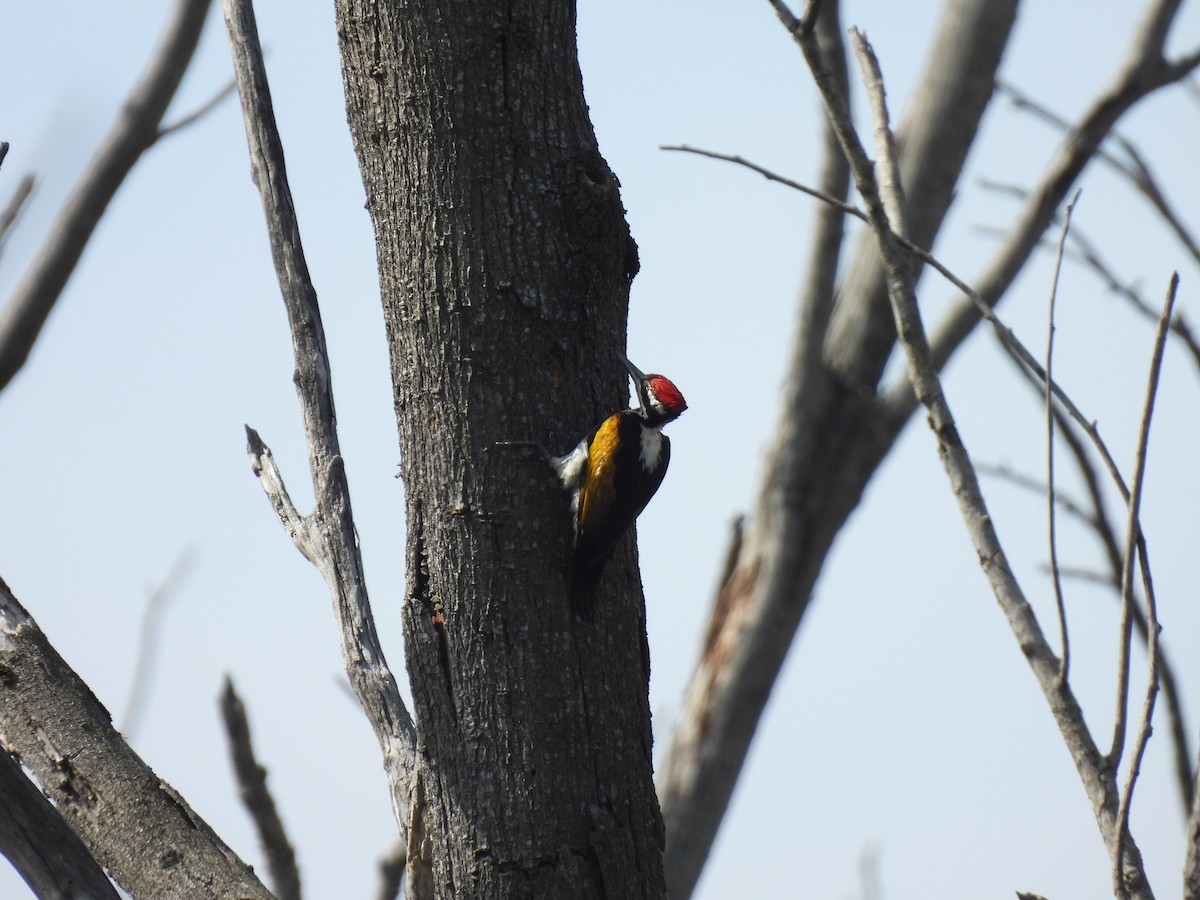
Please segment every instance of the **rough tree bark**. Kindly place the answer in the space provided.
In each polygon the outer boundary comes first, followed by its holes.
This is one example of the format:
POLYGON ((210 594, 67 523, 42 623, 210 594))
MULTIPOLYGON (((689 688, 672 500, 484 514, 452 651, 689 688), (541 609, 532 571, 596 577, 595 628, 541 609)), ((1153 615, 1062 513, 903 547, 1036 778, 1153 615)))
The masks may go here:
MULTIPOLYGON (((49 644, 44 635, 4 582, 0 579, 0 730, 3 751, 23 761, 67 823, 112 878, 133 896, 168 900, 212 896, 270 900, 271 896, 247 867, 167 783, 159 779, 113 728, 108 712, 49 644)), ((25 820, 25 828, 34 828, 35 820, 25 820)))
POLYGON ((614 177, 599 153, 583 98, 575 45, 575 5, 544 0, 518 6, 471 2, 394 5, 361 0, 338 0, 336 7, 348 112, 374 228, 401 446, 408 526, 405 644, 418 724, 417 795, 409 851, 410 895, 450 897, 663 897, 663 827, 653 786, 644 607, 630 540, 625 541, 603 580, 594 624, 575 623, 569 614, 566 577, 571 531, 564 497, 540 461, 493 445, 501 440, 535 440, 560 453, 625 400, 625 378, 615 352, 624 346, 629 284, 637 265, 614 177))

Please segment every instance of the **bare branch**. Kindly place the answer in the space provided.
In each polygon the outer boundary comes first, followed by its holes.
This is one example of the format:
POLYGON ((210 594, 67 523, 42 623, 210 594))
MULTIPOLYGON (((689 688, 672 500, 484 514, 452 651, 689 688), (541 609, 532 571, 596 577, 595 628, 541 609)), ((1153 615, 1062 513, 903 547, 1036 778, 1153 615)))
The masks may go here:
MULTIPOLYGON (((1090 798, 1101 832, 1123 884, 1138 898, 1152 897, 1140 856, 1131 837, 1126 833, 1116 840, 1121 824, 1115 802, 1113 774, 1102 759, 1069 686, 1060 679, 1061 666, 1044 638, 1036 618, 1012 572, 996 534, 974 470, 938 381, 936 361, 927 340, 917 306, 909 255, 890 228, 873 168, 839 97, 830 97, 828 87, 818 80, 831 119, 838 130, 887 267, 889 291, 897 332, 906 357, 914 394, 927 409, 929 423, 938 440, 939 453, 981 565, 1050 706, 1090 798)), ((819 50, 810 39, 796 38, 814 73, 820 70, 819 50)), ((890 152, 886 145, 876 148, 882 153, 890 152)))
MULTIPOLYGON (((917 405, 909 385, 902 385, 903 396, 877 399, 861 390, 861 379, 844 377, 854 362, 825 364, 790 371, 786 415, 769 454, 758 501, 734 575, 719 588, 711 630, 716 636, 701 652, 659 779, 659 792, 668 826, 668 856, 680 852, 680 835, 672 820, 685 820, 688 835, 702 841, 702 831, 712 835, 726 806, 731 783, 744 759, 766 697, 797 625, 804 614, 834 536, 861 496, 861 490, 917 405)), ((948 64, 947 53, 934 52, 909 120, 916 124, 905 143, 904 156, 929 179, 932 191, 904 178, 912 202, 927 200, 921 222, 935 231, 941 217, 930 198, 943 188, 947 202, 953 184, 938 180, 957 165, 941 166, 949 152, 974 138, 974 121, 962 113, 976 95, 963 99, 955 87, 982 78, 980 96, 990 96, 994 73, 979 61, 1002 45, 1013 6, 1000 3, 951 4, 972 9, 966 20, 945 17, 938 47, 963 61, 964 37, 987 32, 991 40, 969 44, 967 71, 948 64), (933 175, 924 171, 921 160, 935 160, 933 175)), ((800 43, 811 37, 805 23, 793 16, 781 0, 770 0, 784 25, 800 43)), ((860 341, 845 341, 845 356, 863 348, 868 358, 880 362, 870 333, 860 341)), ((832 65, 822 59, 812 72, 824 96, 829 97, 832 65)), ((693 882, 668 884, 673 896, 687 896, 693 882)), ((1000 289, 983 305, 993 305, 1007 287, 994 280, 988 287, 1000 289)), ((881 284, 883 317, 890 320, 889 305, 881 284)), ((823 338, 826 352, 835 342, 830 327, 823 338)), ((1017 259, 1008 281, 1024 263, 1017 259)), ((1034 229, 1035 242, 1044 226, 1034 229)))
MULTIPOLYGON (((944 5, 935 40, 897 130, 899 148, 896 161, 904 183, 905 236, 920 246, 931 247, 949 209, 984 112, 992 100, 994 79, 1015 23, 1018 4, 1013 0, 955 0, 944 5)), ((887 293, 885 268, 871 234, 861 234, 844 268, 824 353, 837 376, 863 389, 876 389, 896 348, 896 335, 887 293)))
MULTIPOLYGON (((1118 708, 1118 717, 1123 720, 1125 715, 1124 695, 1128 692, 1128 650, 1130 641, 1131 609, 1134 605, 1132 584, 1133 570, 1132 557, 1142 531, 1139 521, 1140 504, 1147 456, 1149 432, 1159 382, 1164 351, 1179 283, 1179 276, 1176 272, 1172 277, 1156 335, 1142 419, 1136 453, 1129 505, 1122 590, 1122 675, 1119 690, 1123 698, 1118 708)), ((1149 633, 1147 685, 1134 753, 1120 802, 1117 854, 1119 860, 1121 843, 1128 832, 1129 815, 1133 794, 1151 731, 1152 718, 1159 687, 1159 639, 1161 628, 1158 620, 1155 593, 1148 574, 1149 562, 1143 555, 1142 560, 1145 584, 1149 633)), ((1126 885, 1119 866, 1114 867, 1114 883, 1119 884, 1124 892, 1126 885)), ((1121 757, 1115 747, 1109 762, 1115 771, 1121 757)))
MULTIPOLYGON (((1096 155, 1129 180, 1133 185, 1154 207, 1196 261, 1200 263, 1200 244, 1170 204, 1157 179, 1134 143, 1118 133, 1112 132, 1108 138, 1124 151, 1126 159, 1122 159, 1102 147, 1096 155)), ((1070 129, 1070 123, 1065 119, 1006 81, 999 81, 996 88, 1008 95, 1017 108, 1030 111, 1038 117, 1064 131, 1070 129)))
POLYGON ((194 548, 186 547, 178 556, 160 584, 149 592, 146 608, 143 615, 141 635, 131 688, 121 729, 128 739, 132 739, 139 730, 145 705, 144 698, 147 690, 153 679, 153 670, 159 648, 159 634, 163 613, 174 592, 186 575, 194 560, 194 548))
POLYGON ((177 0, 163 35, 148 67, 123 104, 117 119, 64 204, 33 261, 0 314, 0 391, 5 387, 24 364, 40 332, 113 196, 138 160, 159 139, 159 125, 193 56, 209 6, 209 0, 177 0))
MULTIPOLYGON (((1046 434, 1047 471, 1048 535, 1050 566, 1059 622, 1062 647, 1061 681, 1065 685, 1069 677, 1069 634, 1061 578, 1059 573, 1056 524, 1055 475, 1054 435, 1055 429, 1053 392, 1048 388, 1044 391, 1046 434)), ((1063 223, 1057 251, 1048 309, 1048 322, 1045 367, 1047 385, 1052 381, 1052 368, 1055 325, 1055 306, 1065 244, 1070 227, 1071 214, 1079 196, 1078 189, 1062 215, 1063 223)))
POLYGON ((229 744, 230 755, 242 802, 255 826, 264 855, 274 893, 279 900, 301 900, 301 883, 293 849, 267 784, 267 771, 258 762, 254 753, 249 723, 243 702, 234 687, 231 677, 227 674, 220 700, 222 718, 229 744))
POLYGON ((328 355, 317 296, 308 272, 287 178, 282 146, 276 126, 253 10, 249 0, 224 0, 223 4, 246 127, 253 178, 261 194, 272 253, 292 333, 296 365, 295 376, 307 441, 316 505, 311 515, 302 518, 288 497, 268 450, 253 431, 247 428, 252 465, 283 524, 297 546, 324 576, 332 597, 347 675, 381 745, 394 811, 403 836, 412 812, 413 771, 415 764, 415 730, 380 645, 370 607, 337 432, 328 355))
MULTIPOLYGON (((929 253, 898 236, 899 243, 938 271, 972 300, 981 313, 993 326, 998 337, 1013 356, 1035 380, 1045 383, 1047 375, 1011 330, 1003 324, 979 294, 958 278, 929 253)), ((867 220, 867 214, 855 206, 819 190, 808 187, 738 156, 679 145, 667 146, 661 149, 682 151, 737 164, 763 175, 767 179, 806 193, 856 218, 867 220)), ((1172 714, 1172 730, 1182 797, 1186 807, 1191 805, 1190 758, 1181 702, 1171 669, 1164 668, 1163 682, 1172 714)), ((1052 394, 1063 403, 1070 416, 1079 424, 1099 451, 1111 476, 1124 496, 1128 497, 1128 489, 1094 422, 1089 420, 1051 378, 1052 394)), ((1134 608, 1134 621, 1143 640, 1147 639, 1145 620, 1139 608, 1134 608)), ((1065 625, 1065 609, 1061 604, 1061 584, 1056 589, 1060 613, 1060 628, 1065 625)), ((1176 316, 1172 319, 1172 330, 1179 331, 1180 327, 1190 337, 1186 324, 1176 316)), ((891 393, 896 400, 908 393, 908 385, 902 385, 891 393)), ((1064 652, 1063 671, 1068 668, 1064 652)), ((1064 631, 1064 648, 1068 647, 1064 631)))
POLYGON ((184 129, 201 119, 218 106, 229 97, 235 95, 237 91, 237 82, 232 80, 228 84, 207 101, 195 110, 176 121, 161 127, 158 133, 160 139, 184 129))
MULTIPOLYGON (((1073 226, 1069 237, 1072 248, 1068 253, 1069 257, 1087 266, 1101 279, 1109 290, 1123 297, 1142 315, 1153 321, 1157 320, 1159 311, 1145 300, 1140 291, 1131 283, 1120 279, 1095 245, 1078 226, 1073 226)), ((1196 365, 1200 368, 1200 345, 1182 312, 1177 311, 1171 319, 1171 330, 1183 340, 1196 365)), ((1001 184, 987 179, 979 179, 980 185, 989 189, 1023 198, 1028 195, 1028 191, 1013 185, 1001 184)), ((1003 236, 1004 231, 980 226, 979 231, 1003 236)), ((1045 247, 1054 246, 1051 242, 1042 240, 1039 245, 1045 247)))
MULTIPOLYGON (((1178 285, 1178 273, 1172 278, 1165 306, 1165 320, 1160 319, 1159 332, 1156 337, 1137 449, 1132 484, 1124 499, 1127 505, 1127 523, 1121 575, 1121 633, 1118 657, 1118 687, 1113 740, 1108 759, 1115 770, 1123 754, 1129 682, 1129 658, 1132 620, 1133 586, 1132 582, 1136 551, 1141 563, 1150 625, 1148 650, 1153 670, 1157 675, 1158 639, 1154 597, 1144 537, 1140 526, 1139 511, 1149 429, 1161 367, 1167 329, 1178 285)), ((1157 690, 1157 677, 1151 687, 1157 690)))
MULTIPOLYGON (((988 270, 974 282, 979 296, 990 306, 998 302, 1032 253, 1072 186, 1122 115, 1140 100, 1160 88, 1185 78, 1200 62, 1194 54, 1172 64, 1163 59, 1164 42, 1180 6, 1179 0, 1155 0, 1149 7, 1131 44, 1130 54, 1114 84, 1095 100, 1078 124, 1065 135, 1057 155, 1026 200, 1015 224, 988 270)), ((930 338, 934 356, 939 366, 952 355, 978 323, 980 311, 974 303, 960 302, 943 320, 930 338)), ((915 409, 918 400, 908 391, 903 401, 904 408, 915 409)))
MULTIPOLYGON (((713 717, 707 705, 717 695, 714 686, 737 668, 729 647, 750 648, 754 642, 741 639, 743 625, 760 620, 748 607, 752 600, 735 586, 746 582, 734 573, 757 549, 743 554, 743 519, 735 523, 726 563, 697 671, 668 753, 657 774, 657 787, 667 833, 663 867, 670 896, 683 900, 691 893, 707 858, 745 755, 745 742, 754 729, 744 728, 745 738, 726 728, 719 741, 710 740, 721 729, 709 729, 713 717)), ((772 443, 770 471, 784 466, 809 439, 802 425, 810 398, 801 385, 820 382, 823 369, 822 347, 831 313, 845 229, 845 199, 851 189, 849 168, 833 130, 826 123, 823 129, 824 152, 820 177, 821 197, 832 202, 817 205, 814 239, 799 303, 799 313, 776 439, 772 443)), ((814 34, 829 62, 829 75, 845 92, 849 80, 837 2, 826 0, 815 19, 814 34)), ((787 627, 763 628, 776 636, 778 650, 762 653, 748 652, 759 671, 770 671, 773 658, 781 658, 787 627)), ((749 703, 726 699, 730 707, 736 707, 740 723, 759 714, 761 700, 749 703)), ((764 486, 764 495, 779 496, 773 483, 764 486)), ((792 509, 780 512, 793 523, 799 518, 792 509)), ((816 10, 810 4, 809 23, 816 10)))
MULTIPOLYGON (((928 252, 902 236, 896 235, 899 245, 934 269, 968 298, 980 315, 991 324, 997 337, 1016 362, 1023 366, 1041 384, 1049 383, 1052 393, 1095 444, 1111 475, 1122 491, 1128 493, 1124 481, 1094 422, 1090 421, 1057 383, 1047 378, 1044 368, 1018 338, 1013 330, 1003 323, 984 297, 928 252)), ((768 179, 800 191, 823 201, 867 223, 870 217, 862 209, 823 192, 801 184, 736 155, 731 155, 679 145, 661 148, 692 153, 710 158, 734 163, 759 173, 768 179)), ((885 394, 888 414, 898 421, 905 421, 911 413, 911 404, 916 401, 910 383, 904 380, 885 394)), ((937 358, 935 350, 935 361, 940 371, 950 358, 937 358)))
MULTIPOLYGON (((978 474, 992 476, 1038 494, 1045 496, 1049 490, 1047 483, 1013 469, 1009 465, 978 462, 974 464, 978 474)), ((1054 500, 1058 508, 1081 521, 1090 528, 1096 527, 1093 515, 1083 506, 1082 502, 1064 494, 1061 490, 1055 489, 1054 500)), ((1103 574, 1102 578, 1105 584, 1111 584, 1111 576, 1103 574)), ((1067 571, 1064 567, 1060 572, 1066 576, 1067 571)), ((1047 572, 1051 571, 1047 564, 1047 572)))
POLYGON ((270 894, 249 869, 168 784, 156 776, 113 729, 109 713, 50 645, 42 631, 0 579, 0 729, 7 752, 17 754, 61 814, 112 878, 133 897, 216 896, 271 900, 270 894))
POLYGON ((118 893, 84 844, 50 802, 22 771, 20 765, 4 748, 0 746, 0 850, 40 900, 77 900, 84 897, 96 900, 118 900, 118 893))
MULTIPOLYGON (((785 417, 792 416, 798 392, 790 386, 813 377, 823 362, 823 345, 835 303, 838 270, 845 238, 845 211, 837 206, 848 198, 851 184, 850 170, 835 133, 825 120, 822 127, 823 158, 820 179, 821 194, 833 202, 820 205, 817 209, 811 254, 806 267, 807 277, 800 299, 799 319, 792 366, 796 374, 789 378, 784 398, 785 417)), ((819 10, 815 1, 805 13, 805 21, 812 23, 815 18, 814 34, 828 63, 829 76, 849 98, 849 75, 838 4, 832 0, 819 10)))
MULTIPOLYGON (((1109 518, 1100 476, 1089 455, 1088 442, 1076 432, 1077 426, 1057 404, 1054 411, 1058 432, 1071 451, 1086 486, 1092 509, 1090 514, 1081 510, 1077 513, 1095 533, 1104 551, 1109 571, 1105 583, 1114 590, 1119 601, 1122 591, 1124 558, 1116 530, 1109 518)), ((1166 697, 1179 795, 1185 811, 1191 810, 1193 802, 1193 766, 1190 747, 1190 739, 1183 702, 1174 671, 1163 648, 1159 647, 1161 682, 1166 697)), ((1132 608, 1133 622, 1143 646, 1149 647, 1149 624, 1136 598, 1132 608)), ((1043 387, 1026 368, 1017 367, 1039 396, 1043 395, 1043 387)), ((1044 494, 1045 486, 1039 484, 1035 489, 1044 494)), ((1128 493, 1122 493, 1123 501, 1128 504, 1128 493)), ((1118 484, 1118 490, 1124 490, 1123 485, 1118 484)), ((1072 573, 1072 577, 1082 577, 1077 573, 1072 573)), ((1144 571, 1143 581, 1149 577, 1144 571)), ((1013 482, 1022 483, 1018 477, 1013 482)))
POLYGON ((5 207, 0 212, 0 252, 2 252, 5 240, 15 224, 28 199, 32 194, 35 183, 34 175, 27 174, 22 177, 5 207))
POLYGON ((905 201, 899 168, 899 153, 891 129, 886 101, 886 93, 878 60, 862 32, 855 28, 850 28, 851 43, 857 59, 871 110, 877 159, 875 166, 883 209, 893 234, 899 237, 906 237, 908 233, 904 213, 905 201))
POLYGON ((686 145, 661 145, 659 149, 666 151, 675 151, 693 154, 713 159, 734 163, 758 173, 768 180, 779 183, 818 199, 842 212, 868 222, 867 215, 858 207, 822 190, 807 186, 765 168, 736 154, 727 154, 686 145))

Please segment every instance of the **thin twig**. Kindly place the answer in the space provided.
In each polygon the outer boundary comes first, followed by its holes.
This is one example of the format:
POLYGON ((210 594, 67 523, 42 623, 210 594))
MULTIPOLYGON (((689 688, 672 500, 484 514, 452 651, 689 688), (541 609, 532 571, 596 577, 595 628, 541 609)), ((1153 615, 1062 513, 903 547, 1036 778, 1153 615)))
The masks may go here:
MULTIPOLYGON (((1157 321, 1159 311, 1149 304, 1135 286, 1118 278, 1112 269, 1105 261, 1095 244, 1076 228, 1072 230, 1071 241, 1076 252, 1075 256, 1101 279, 1109 290, 1126 299, 1137 312, 1152 321, 1157 321)), ((1177 309, 1170 322, 1170 330, 1183 341, 1196 366, 1200 369, 1200 345, 1183 313, 1177 309)))
POLYGON ((229 743, 230 755, 242 803, 255 826, 268 870, 273 891, 278 900, 301 900, 301 882, 294 851, 267 784, 267 772, 258 762, 254 753, 249 724, 244 705, 236 691, 230 676, 226 675, 220 702, 223 723, 229 743))
MULTIPOLYGON (((1150 425, 1158 389, 1165 346, 1179 283, 1178 273, 1173 273, 1156 335, 1135 459, 1129 507, 1122 590, 1122 623, 1121 678, 1118 691, 1124 696, 1128 691, 1129 668, 1128 664, 1130 617, 1129 611, 1133 605, 1132 590, 1132 562, 1137 536, 1143 532, 1138 521, 1147 455, 1150 425)), ((1132 797, 1150 735, 1153 713, 1159 685, 1159 641, 1161 628, 1158 620, 1156 600, 1152 586, 1148 586, 1146 599, 1149 633, 1147 685, 1134 753, 1120 802, 1118 841, 1118 858, 1124 836, 1127 832, 1132 797)), ((1114 883, 1125 885, 1119 866, 1114 869, 1114 883)), ((1115 748, 1109 759, 1114 768, 1119 761, 1119 753, 1115 748)), ((1123 696, 1117 714, 1123 721, 1125 714, 1125 705, 1123 696)), ((1143 563, 1148 569, 1149 563, 1143 556, 1143 563)))
POLYGON ((878 60, 862 32, 852 27, 849 32, 851 45, 859 64, 860 73, 865 86, 874 126, 874 137, 877 153, 876 170, 879 182, 880 194, 891 231, 899 238, 907 238, 908 230, 904 213, 905 199, 899 168, 899 154, 890 123, 886 100, 886 92, 878 60))
MULTIPOLYGON (((1060 577, 1066 580, 1073 580, 1111 588, 1111 578, 1109 574, 1103 571, 1096 570, 1079 567, 1061 566, 1059 570, 1060 577)), ((1049 565, 1042 567, 1045 572, 1049 574, 1049 565)))
POLYGON ((297 513, 269 450, 251 427, 246 429, 251 466, 295 545, 321 571, 329 588, 339 628, 345 671, 380 744, 394 812, 403 837, 411 820, 416 748, 415 727, 384 655, 372 615, 337 430, 328 355, 319 305, 306 263, 253 12, 250 0, 224 0, 223 4, 245 122, 252 174, 261 196, 272 254, 292 334, 297 389, 308 448, 316 508, 306 517, 297 513))
MULTIPOLYGON (((1193 52, 1171 62, 1164 57, 1165 46, 1182 4, 1176 0, 1150 0, 1132 35, 1128 54, 1114 82, 1096 97, 1079 121, 1063 137, 1058 152, 1026 199, 1008 236, 989 268, 974 281, 979 294, 991 305, 999 301, 1026 262, 1065 196, 1121 117, 1142 99, 1159 89, 1187 77, 1200 63, 1200 52, 1193 52)), ((977 325, 979 312, 976 302, 958 302, 940 323, 931 341, 938 366, 952 355, 977 325)), ((918 402, 909 390, 897 398, 898 412, 911 413, 918 402)))
MULTIPOLYGON (((1048 493, 1048 485, 1042 481, 1013 469, 1006 464, 995 464, 983 462, 975 462, 977 473, 998 478, 1043 496, 1048 493)), ((1086 510, 1081 502, 1056 489, 1054 495, 1056 506, 1064 512, 1076 518, 1088 526, 1094 528, 1095 522, 1092 514, 1086 510)), ((1111 583, 1111 576, 1104 576, 1106 583, 1111 583)), ((1064 576, 1067 570, 1062 569, 1064 576)))
MULTIPOLYGON (((1050 706, 1090 798, 1106 844, 1123 878, 1139 898, 1152 898, 1139 851, 1129 835, 1118 845, 1115 839, 1120 824, 1112 791, 1112 772, 1106 769, 1071 689, 1059 679, 1060 666, 1014 576, 1000 544, 971 463, 938 380, 936 363, 921 321, 907 253, 889 226, 871 163, 855 131, 844 102, 827 83, 818 78, 817 83, 846 152, 887 268, 889 294, 900 341, 906 356, 914 396, 927 408, 929 424, 937 437, 941 458, 983 569, 1050 706)), ((813 73, 823 71, 819 48, 808 36, 792 31, 813 73)), ((887 145, 876 147, 880 153, 888 153, 887 145)))
MULTIPOLYGON (((1087 418, 1056 381, 1047 380, 1044 368, 1018 338, 1013 330, 1003 323, 993 309, 979 293, 957 276, 929 252, 897 234, 896 240, 905 249, 932 267, 970 300, 980 315, 991 324, 1002 345, 1043 384, 1048 383, 1053 394, 1063 405, 1069 414, 1082 428, 1096 446, 1110 474, 1123 492, 1127 491, 1123 478, 1095 423, 1087 418)), ((686 145, 664 145, 660 149, 690 153, 737 164, 756 172, 769 180, 788 186, 832 205, 846 213, 868 223, 869 215, 858 207, 785 177, 736 155, 725 154, 696 148, 686 145)), ((891 392, 890 405, 894 408, 900 407, 902 388, 891 392)), ((934 358, 938 369, 948 361, 948 357, 934 358)))
POLYGON ((232 80, 207 101, 195 110, 176 121, 161 127, 158 132, 159 139, 175 133, 191 125, 205 116, 229 97, 236 95, 237 89, 236 80, 232 80))
POLYGON ((32 194, 35 183, 35 177, 31 174, 26 174, 21 178, 8 202, 0 213, 0 252, 2 252, 5 241, 29 198, 32 194))
MULTIPOLYGON (((1195 260, 1200 262, 1200 244, 1170 204, 1156 177, 1135 144, 1114 130, 1107 138, 1118 145, 1125 154, 1125 160, 1101 147, 1096 155, 1128 180, 1153 206, 1195 260)), ((997 89, 1008 95, 1016 107, 1030 112, 1064 132, 1072 127, 1067 120, 1008 82, 1002 80, 997 82, 997 89)))
MULTIPOLYGON (((1157 321, 1159 309, 1147 302, 1138 289, 1132 283, 1121 280, 1093 242, 1086 235, 1077 225, 1072 227, 1069 237, 1071 246, 1067 252, 1068 258, 1081 263, 1093 271, 1110 291, 1126 299, 1138 313, 1152 321, 1157 321)), ((1183 313, 1177 310, 1171 321, 1171 330, 1184 342, 1195 364, 1200 368, 1200 344, 1183 313)), ((1000 183, 987 179, 978 179, 980 186, 997 192, 1011 194, 1020 198, 1027 196, 1028 191, 1018 186, 1000 183)), ((976 226, 976 230, 984 234, 1003 235, 1005 230, 984 226, 976 226)), ((1055 247, 1053 242, 1042 240, 1038 245, 1047 248, 1055 247)))
POLYGON ((194 548, 189 546, 181 551, 160 583, 149 592, 142 620, 142 628, 132 682, 121 729, 128 739, 133 739, 140 728, 145 708, 145 697, 153 678, 153 671, 160 646, 159 633, 168 601, 173 597, 186 576, 195 558, 194 548))
MULTIPOLYGON (((1122 591, 1123 554, 1116 530, 1109 518, 1101 478, 1089 455, 1089 442, 1076 432, 1078 427, 1057 404, 1054 411, 1059 436, 1065 441, 1084 480, 1093 512, 1081 516, 1094 531, 1104 551, 1109 571, 1107 583, 1119 601, 1122 591)), ((1190 736, 1183 701, 1174 670, 1164 649, 1160 645, 1159 652, 1161 680, 1167 703, 1172 744, 1174 751, 1176 780, 1185 816, 1193 807, 1194 778, 1190 736)), ((1149 647, 1149 627, 1145 614, 1136 598, 1132 608, 1134 625, 1143 646, 1149 647)), ((1041 399, 1045 388, 1023 366, 1016 367, 1041 399)), ((1037 484, 1036 491, 1044 493, 1045 485, 1037 484)), ((1128 493, 1122 495, 1124 504, 1128 502, 1128 493)), ((1143 582, 1148 579, 1147 571, 1143 570, 1143 582)), ((1020 485, 1020 479, 1011 479, 1020 485)))
MULTIPOLYGON (((1056 525, 1057 521, 1055 495, 1055 433, 1054 400, 1052 393, 1048 389, 1044 391, 1045 399, 1046 450, 1047 458, 1047 482, 1046 489, 1050 569, 1059 623, 1062 647, 1060 679, 1065 686, 1069 678, 1070 654, 1069 634, 1062 583, 1059 573, 1056 525)), ((1045 368, 1047 381, 1052 381, 1052 370, 1055 327, 1055 307, 1063 257, 1063 251, 1070 228, 1071 215, 1081 192, 1077 189, 1064 211, 1048 306, 1048 323, 1045 368)))
MULTIPOLYGON (((797 415, 794 405, 800 401, 800 392, 791 386, 812 382, 824 365, 823 344, 828 331, 836 300, 837 277, 846 233, 846 214, 835 205, 824 203, 817 205, 810 254, 805 269, 807 274, 799 305, 797 335, 783 400, 785 418, 797 415)), ((814 25, 814 33, 829 65, 829 77, 836 81, 845 95, 849 90, 848 67, 837 2, 831 2, 823 8, 814 25)), ((819 178, 820 191, 827 197, 845 202, 852 184, 850 170, 835 134, 827 121, 822 121, 822 160, 819 178)))
POLYGON ((23 365, 110 201, 142 154, 158 140, 160 122, 181 81, 197 46, 210 0, 177 0, 152 61, 121 107, 118 117, 62 208, 33 261, 0 313, 0 391, 8 384, 23 365))
POLYGON ((659 150, 688 153, 722 161, 730 162, 751 170, 761 175, 768 180, 779 183, 813 197, 865 222, 869 221, 866 213, 856 206, 821 190, 807 186, 759 165, 736 154, 727 154, 695 147, 685 144, 660 145, 659 150))

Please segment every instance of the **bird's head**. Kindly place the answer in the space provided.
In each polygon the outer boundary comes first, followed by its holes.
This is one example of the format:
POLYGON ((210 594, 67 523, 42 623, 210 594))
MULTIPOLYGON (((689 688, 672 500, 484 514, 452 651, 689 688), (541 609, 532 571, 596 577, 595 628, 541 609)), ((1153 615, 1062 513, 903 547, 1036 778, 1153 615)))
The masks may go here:
POLYGON ((687 404, 678 388, 666 377, 657 373, 644 374, 622 354, 619 356, 629 371, 635 385, 639 403, 639 413, 649 425, 658 426, 678 418, 687 408, 687 404))

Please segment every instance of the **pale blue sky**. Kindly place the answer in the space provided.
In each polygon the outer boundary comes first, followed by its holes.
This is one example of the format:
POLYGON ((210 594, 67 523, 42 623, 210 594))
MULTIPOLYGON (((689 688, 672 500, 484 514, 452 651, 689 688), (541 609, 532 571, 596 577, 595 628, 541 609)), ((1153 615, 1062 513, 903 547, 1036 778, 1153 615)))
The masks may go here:
MULTIPOLYGON (((188 547, 196 556, 162 626, 162 654, 135 746, 249 862, 261 859, 230 777, 215 702, 223 673, 232 672, 248 706, 257 748, 296 846, 309 898, 369 897, 393 828, 376 745, 363 717, 338 685, 342 670, 324 582, 285 537, 246 463, 242 423, 253 424, 273 448, 298 503, 309 494, 289 344, 235 102, 150 152, 117 197, 24 371, 0 397, 0 573, 119 722, 126 706, 145 596, 188 547)), ((976 565, 926 427, 914 422, 836 546, 757 739, 697 897, 855 897, 861 851, 876 847, 887 900, 1010 897, 1017 888, 1064 900, 1108 895, 1109 866, 1086 799, 1046 707, 976 565)), ((820 110, 805 67, 767 4, 581 2, 579 28, 585 85, 602 152, 617 173, 643 265, 633 289, 629 355, 640 367, 669 374, 691 406, 672 430, 673 467, 639 526, 651 644, 656 740, 664 746, 690 672, 733 515, 751 506, 790 344, 814 201, 730 165, 659 152, 658 144, 683 142, 744 155, 802 181, 816 181, 820 110)), ((377 620, 393 668, 402 675, 403 504, 372 239, 344 116, 331 5, 271 2, 257 9, 309 263, 325 312, 342 437, 377 620)), ((0 37, 0 137, 13 145, 0 174, 0 201, 27 170, 41 177, 36 200, 0 259, 0 298, 6 298, 58 205, 136 78, 161 27, 162 3, 127 0, 106 5, 13 4, 0 37)), ((1154 434, 1144 517, 1166 631, 1191 709, 1200 701, 1200 659, 1188 654, 1200 628, 1191 565, 1200 487, 1195 464, 1197 372, 1177 348, 1169 351, 1154 434)), ((1151 329, 1073 265, 1061 283, 1057 373, 1127 466, 1149 357, 1151 329)), ((1026 3, 1003 75, 1071 117, 1108 81, 1123 56, 1137 3, 1026 3)), ((997 243, 975 226, 1006 226, 1017 207, 977 186, 977 177, 1030 184, 1056 147, 1056 133, 996 101, 935 252, 963 278, 979 272, 997 243)), ((1040 412, 1021 381, 981 333, 950 368, 947 391, 973 457, 1039 473, 1045 463, 1040 412)), ((1197 321, 1197 270, 1127 185, 1100 169, 1088 172, 1075 222, 1157 303, 1174 268, 1182 270, 1181 308, 1197 321)), ((1185 211, 1200 207, 1194 161, 1200 106, 1178 88, 1155 98, 1123 123, 1185 211)), ((842 22, 865 29, 880 58, 897 121, 930 41, 940 3, 847 2, 842 22)), ((1134 810, 1134 827, 1159 897, 1178 897, 1184 829, 1163 739, 1153 741, 1134 810)), ((1076 688, 1102 741, 1110 729, 1116 604, 1102 591, 1070 584, 1076 688)), ((1003 539, 1048 632, 1053 632, 1041 499, 990 481, 984 485, 1003 539)), ((171 117, 189 112, 230 79, 227 44, 215 12, 171 117)), ((1001 312, 1034 349, 1043 347, 1050 258, 1041 255, 1007 298, 1001 312)), ((1096 547, 1065 523, 1064 562, 1097 566, 1096 547)), ((931 318, 954 296, 947 284, 926 279, 920 295, 931 318)), ((1189 4, 1177 33, 1200 40, 1198 4, 1189 4)), ((26 896, 15 874, 0 868, 0 897, 26 896)))

